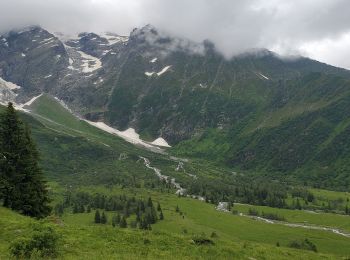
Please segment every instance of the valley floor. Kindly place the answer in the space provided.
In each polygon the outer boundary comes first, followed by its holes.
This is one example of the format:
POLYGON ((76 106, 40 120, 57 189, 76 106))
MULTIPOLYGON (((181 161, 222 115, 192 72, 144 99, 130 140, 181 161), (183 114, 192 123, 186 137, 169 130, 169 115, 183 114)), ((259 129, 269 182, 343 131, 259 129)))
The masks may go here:
MULTIPOLYGON (((315 230, 271 224, 227 212, 217 211, 213 205, 193 199, 184 197, 179 197, 173 194, 156 192, 143 189, 122 189, 118 187, 80 187, 80 191, 88 191, 92 193, 116 194, 129 194, 141 198, 152 196, 153 200, 161 204, 165 219, 152 225, 152 231, 143 231, 139 229, 112 227, 111 222, 113 212, 106 212, 108 220, 107 224, 93 224, 94 210, 89 213, 81 213, 73 214, 70 209, 66 209, 62 217, 53 216, 46 219, 45 223, 50 221, 60 235, 59 254, 59 259, 156 259, 291 259, 345 259, 350 256, 350 238, 326 231, 315 230), (301 241, 307 238, 316 245, 318 252, 290 248, 289 244, 293 241, 301 241), (207 238, 214 244, 197 245, 193 242, 194 238, 199 236, 207 238), (181 214, 174 209, 178 206, 181 214)), ((267 212, 275 212, 285 217, 286 221, 295 222, 300 222, 317 225, 337 227, 349 232, 350 217, 331 214, 269 208, 246 205, 235 205, 234 209, 242 213, 247 213, 248 209, 253 208, 267 212)), ((9 244, 18 237, 26 237, 31 228, 31 224, 38 221, 20 215, 4 208, 0 208, 0 260, 9 258, 9 244)), ((62 194, 58 191, 54 194, 55 200, 59 200, 62 194)))

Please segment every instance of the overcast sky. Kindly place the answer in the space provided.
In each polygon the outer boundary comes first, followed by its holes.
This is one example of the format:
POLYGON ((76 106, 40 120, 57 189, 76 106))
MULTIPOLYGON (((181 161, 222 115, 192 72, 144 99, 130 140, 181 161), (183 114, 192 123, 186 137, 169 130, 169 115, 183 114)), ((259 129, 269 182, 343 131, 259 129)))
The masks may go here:
POLYGON ((35 24, 40 25, 52 31, 59 31, 69 33, 74 33, 80 31, 109 31, 128 35, 133 28, 142 26, 149 23, 167 32, 197 41, 208 39, 214 42, 218 49, 228 57, 241 52, 248 48, 258 48, 265 47, 283 54, 301 54, 334 65, 350 69, 350 0, 0 0, 0 31, 5 31, 12 28, 35 24))

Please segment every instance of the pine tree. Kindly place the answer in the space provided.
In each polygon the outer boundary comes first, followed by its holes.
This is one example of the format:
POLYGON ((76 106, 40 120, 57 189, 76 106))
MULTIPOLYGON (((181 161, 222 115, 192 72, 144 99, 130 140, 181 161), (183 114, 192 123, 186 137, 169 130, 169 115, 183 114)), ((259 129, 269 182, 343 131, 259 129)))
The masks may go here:
POLYGON ((117 215, 116 222, 119 226, 120 220, 121 222, 121 217, 119 213, 117 215))
POLYGON ((84 213, 85 212, 85 208, 83 204, 80 204, 79 209, 79 213, 84 213))
POLYGON ((99 210, 96 210, 95 215, 95 223, 101 223, 101 218, 99 210))
POLYGON ((153 203, 151 197, 149 197, 147 204, 148 207, 153 207, 153 203))
POLYGON ((177 204, 175 211, 178 212, 181 210, 179 208, 177 204))
POLYGON ((103 210, 101 217, 101 221, 100 219, 101 224, 106 224, 107 222, 107 217, 104 211, 103 210))
POLYGON ((72 213, 75 214, 79 212, 78 205, 76 204, 75 203, 73 209, 72 213))
POLYGON ((127 226, 127 224, 125 216, 124 215, 121 219, 119 224, 120 228, 126 228, 127 226))
POLYGON ((22 214, 38 218, 42 218, 50 214, 51 210, 49 203, 48 192, 46 188, 46 184, 43 179, 43 175, 38 163, 39 159, 39 155, 35 145, 32 139, 29 127, 21 122, 12 104, 10 102, 5 113, 2 117, 0 123, 0 196, 2 197, 4 206, 20 212, 22 214))
POLYGON ((161 207, 159 202, 157 205, 157 211, 161 211, 161 207))
POLYGON ((143 212, 145 212, 145 206, 143 201, 141 201, 140 204, 140 210, 143 212))
POLYGON ((159 215, 159 219, 162 220, 164 219, 164 216, 162 210, 161 210, 159 215))
POLYGON ((121 219, 119 214, 115 215, 112 217, 112 226, 114 227, 120 224, 121 219))

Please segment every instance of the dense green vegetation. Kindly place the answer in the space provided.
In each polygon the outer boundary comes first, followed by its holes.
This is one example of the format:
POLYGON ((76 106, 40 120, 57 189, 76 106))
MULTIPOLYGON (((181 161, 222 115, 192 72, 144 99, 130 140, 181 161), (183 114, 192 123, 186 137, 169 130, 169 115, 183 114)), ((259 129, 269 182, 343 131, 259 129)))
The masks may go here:
POLYGON ((292 187, 278 182, 270 183, 261 179, 254 179, 248 174, 234 173, 228 168, 216 166, 204 161, 193 160, 189 161, 183 160, 181 169, 176 170, 179 166, 179 159, 172 159, 165 154, 155 154, 126 143, 115 136, 103 132, 74 117, 49 96, 43 96, 31 105, 32 115, 21 114, 21 118, 30 124, 42 158, 41 164, 49 181, 50 193, 54 214, 38 225, 43 228, 32 226, 35 221, 18 215, 3 208, 0 209, 0 257, 8 258, 10 254, 26 256, 30 255, 48 257, 56 256, 65 259, 96 258, 163 258, 176 256, 180 258, 258 258, 278 259, 303 258, 308 259, 346 257, 350 255, 348 248, 349 238, 326 231, 289 227, 279 224, 270 224, 243 216, 251 209, 256 211, 260 217, 276 219, 283 222, 298 223, 306 221, 310 224, 325 227, 333 227, 345 232, 349 230, 348 223, 348 216, 343 215, 348 204, 349 194, 342 192, 333 192, 305 187, 292 187), (139 156, 149 157, 152 166, 161 169, 162 173, 176 178, 189 194, 195 194, 206 198, 206 202, 183 196, 176 196, 174 186, 159 180, 151 169, 146 168, 139 156), (228 201, 233 205, 232 212, 225 213, 216 210, 215 205, 220 201, 228 201), (35 242, 42 236, 46 237, 47 225, 54 230, 50 245, 35 242), (19 231, 23 240, 11 242, 19 231), (319 211, 315 213, 300 210, 292 210, 296 208, 319 211), (250 203, 250 205, 242 205, 237 203, 250 203))
POLYGON ((45 183, 43 179, 43 175, 38 163, 39 157, 35 144, 32 139, 29 126, 24 124, 19 118, 12 104, 10 102, 4 114, 0 118, 0 201, 4 206, 22 213, 22 214, 40 218, 45 217, 50 214, 49 200, 45 183))

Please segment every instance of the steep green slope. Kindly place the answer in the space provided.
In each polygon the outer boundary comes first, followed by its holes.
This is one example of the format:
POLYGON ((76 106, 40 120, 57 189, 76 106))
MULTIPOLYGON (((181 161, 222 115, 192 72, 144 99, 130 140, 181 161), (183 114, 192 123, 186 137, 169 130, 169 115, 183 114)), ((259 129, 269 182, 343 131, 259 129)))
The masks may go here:
POLYGON ((308 183, 317 187, 348 189, 350 182, 349 168, 350 163, 348 159, 350 155, 348 134, 350 125, 348 119, 350 100, 350 95, 346 92, 334 102, 323 105, 314 111, 305 112, 300 115, 289 118, 285 114, 285 119, 273 126, 264 126, 251 131, 249 124, 243 125, 241 129, 233 127, 230 131, 224 132, 212 130, 192 140, 183 142, 174 149, 175 153, 188 156, 203 156, 207 158, 212 158, 237 168, 252 171, 259 173, 263 172, 275 177, 294 178, 308 183))

